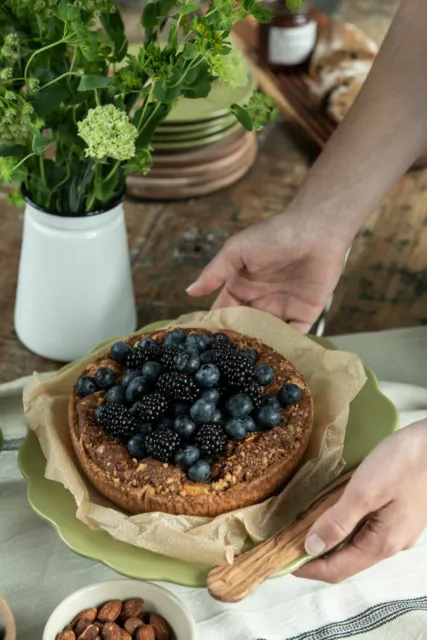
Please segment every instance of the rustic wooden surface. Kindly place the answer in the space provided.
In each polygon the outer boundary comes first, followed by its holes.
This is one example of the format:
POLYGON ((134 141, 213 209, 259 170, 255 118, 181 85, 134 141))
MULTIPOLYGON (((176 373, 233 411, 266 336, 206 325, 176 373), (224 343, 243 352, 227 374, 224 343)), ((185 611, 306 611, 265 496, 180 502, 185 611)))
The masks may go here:
MULTIPOLYGON (((163 204, 126 202, 126 207, 133 271, 140 326, 154 320, 173 317, 200 307, 207 308, 210 300, 206 299, 196 303, 184 294, 185 288, 220 247, 225 238, 251 224, 282 211, 295 193, 313 159, 313 149, 301 139, 296 138, 291 127, 282 121, 261 134, 259 156, 253 169, 241 182, 219 193, 196 200, 163 204)), ((423 324, 427 324, 427 171, 408 174, 400 181, 361 231, 354 245, 347 267, 338 289, 328 323, 328 333, 364 331, 423 324)), ((45 371, 58 366, 29 353, 17 340, 13 327, 13 309, 22 230, 22 213, 13 209, 0 194, 0 383, 35 371, 45 371)), ((341 0, 341 16, 361 25, 378 40, 382 39, 399 0, 341 0)))

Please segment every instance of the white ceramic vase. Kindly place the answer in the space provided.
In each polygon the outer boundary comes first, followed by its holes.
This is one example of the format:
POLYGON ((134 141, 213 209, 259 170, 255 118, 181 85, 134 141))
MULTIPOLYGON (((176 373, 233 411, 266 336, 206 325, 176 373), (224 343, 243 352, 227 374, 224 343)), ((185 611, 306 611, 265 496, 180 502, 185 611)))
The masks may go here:
POLYGON ((60 216, 46 212, 27 201, 25 212, 23 237, 15 311, 15 327, 18 337, 31 351, 50 359, 67 362, 81 357, 98 343, 109 338, 129 334, 136 329, 136 314, 124 212, 122 203, 117 204, 109 210, 92 215, 60 216))

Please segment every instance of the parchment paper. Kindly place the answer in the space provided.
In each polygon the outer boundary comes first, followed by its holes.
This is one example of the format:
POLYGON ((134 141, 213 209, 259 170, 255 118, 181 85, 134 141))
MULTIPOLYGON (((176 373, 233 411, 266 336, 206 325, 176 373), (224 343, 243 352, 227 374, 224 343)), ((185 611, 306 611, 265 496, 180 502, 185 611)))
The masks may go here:
POLYGON ((59 482, 72 493, 76 501, 76 517, 90 527, 104 529, 114 538, 139 547, 194 563, 218 564, 226 560, 232 562, 234 554, 239 553, 248 536, 255 541, 260 541, 273 534, 290 519, 307 500, 339 474, 345 464, 342 455, 350 402, 364 385, 365 375, 362 363, 356 355, 343 352, 326 350, 273 316, 245 307, 236 307, 209 312, 200 312, 181 317, 169 326, 198 327, 216 331, 223 329, 235 330, 249 336, 259 338, 291 361, 306 379, 314 399, 314 428, 307 452, 300 468, 281 494, 262 503, 226 514, 214 519, 189 516, 176 516, 160 513, 129 515, 101 496, 86 480, 75 458, 69 434, 67 413, 68 399, 76 380, 89 362, 109 349, 104 346, 50 379, 43 379, 36 373, 24 393, 24 407, 29 427, 36 433, 47 461, 45 478, 59 482))

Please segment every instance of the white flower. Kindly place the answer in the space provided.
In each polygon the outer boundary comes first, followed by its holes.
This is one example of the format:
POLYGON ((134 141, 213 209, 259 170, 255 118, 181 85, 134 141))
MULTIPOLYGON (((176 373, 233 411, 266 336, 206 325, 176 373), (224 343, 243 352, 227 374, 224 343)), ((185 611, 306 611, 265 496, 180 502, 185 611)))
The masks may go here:
POLYGON ((138 135, 138 131, 135 126, 131 124, 126 113, 122 112, 112 104, 103 106, 99 106, 94 109, 90 109, 85 119, 77 123, 79 136, 85 141, 88 146, 85 152, 87 156, 99 159, 109 157, 118 160, 126 160, 132 158, 135 154, 135 141, 138 135))

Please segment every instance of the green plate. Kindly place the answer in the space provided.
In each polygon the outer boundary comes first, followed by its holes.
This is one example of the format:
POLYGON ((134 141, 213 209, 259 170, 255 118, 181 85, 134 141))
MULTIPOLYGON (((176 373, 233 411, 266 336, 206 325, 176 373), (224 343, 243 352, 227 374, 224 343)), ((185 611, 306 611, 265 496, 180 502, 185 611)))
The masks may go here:
POLYGON ((256 87, 256 81, 252 75, 248 73, 248 82, 246 86, 235 89, 232 89, 216 80, 212 85, 212 89, 208 97, 195 99, 180 98, 166 119, 165 123, 180 123, 189 122, 194 123, 228 114, 233 103, 244 105, 250 98, 256 87))
POLYGON ((153 142, 178 142, 182 140, 191 140, 221 132, 226 130, 237 122, 235 116, 233 115, 227 118, 221 118, 210 123, 198 129, 186 130, 182 130, 181 127, 174 127, 171 132, 172 127, 165 129, 157 129, 153 138, 153 142))
MULTIPOLYGON (((28 483, 28 497, 30 505, 39 515, 53 525, 66 545, 78 554, 103 563, 119 573, 135 579, 170 581, 179 584, 196 587, 205 587, 209 566, 191 564, 147 551, 115 540, 105 532, 91 530, 76 518, 76 505, 73 497, 61 484, 44 479, 44 474, 46 462, 35 434, 29 431, 19 453, 19 466, 28 483)), ((344 456, 350 468, 358 463, 383 439, 398 427, 398 413, 395 407, 380 391, 375 376, 366 368, 367 382, 361 391, 351 404, 344 449, 344 456)), ((282 568, 280 575, 291 573, 311 559, 305 555, 282 568)), ((335 349, 334 345, 326 339, 312 338, 327 349, 335 349)), ((150 325, 141 331, 154 330, 166 324, 163 322, 150 325)))
POLYGON ((192 123, 174 123, 164 122, 159 125, 156 130, 156 134, 160 133, 164 134, 169 133, 173 135, 177 133, 186 132, 204 131, 207 128, 222 124, 225 128, 226 124, 230 124, 235 121, 235 117, 232 113, 228 113, 222 116, 203 121, 192 123))
POLYGON ((204 135, 200 137, 191 138, 187 138, 183 140, 169 140, 166 142, 160 142, 156 140, 152 140, 152 145, 155 150, 172 151, 191 148, 195 148, 215 143, 227 137, 239 129, 243 129, 242 125, 237 120, 235 123, 219 132, 208 135, 204 135))

